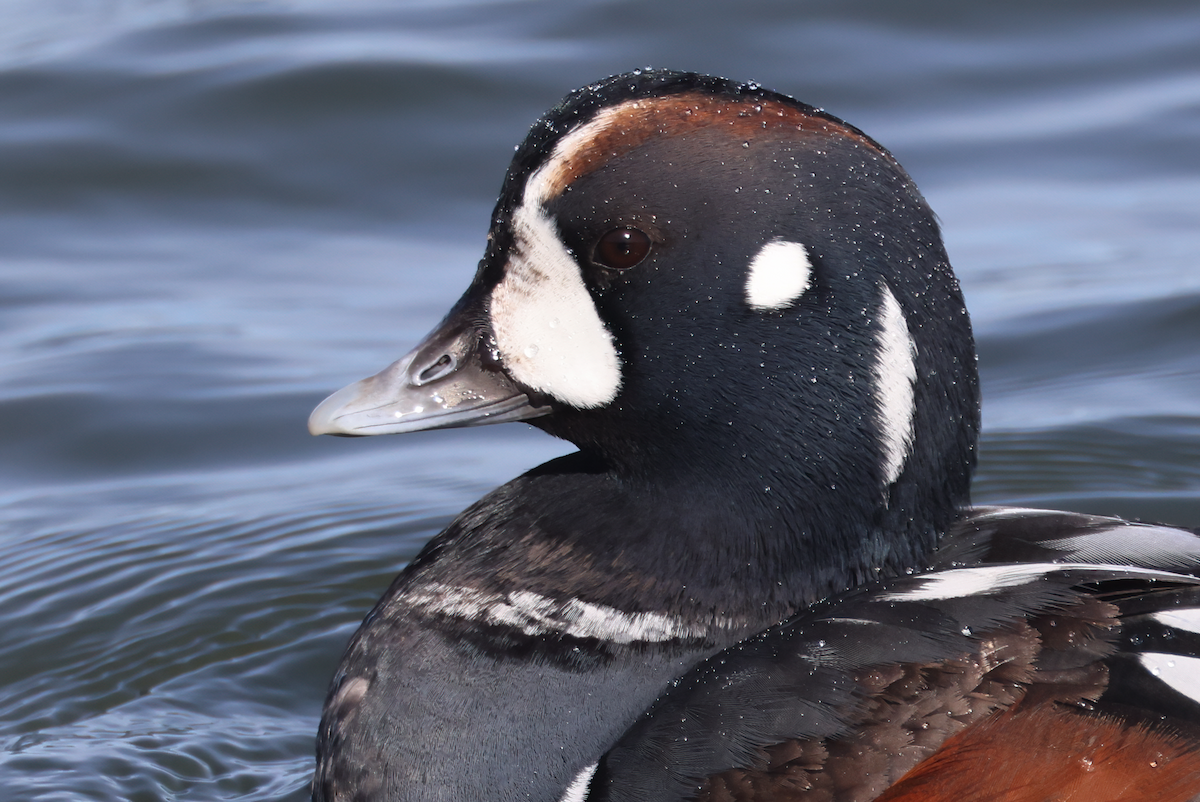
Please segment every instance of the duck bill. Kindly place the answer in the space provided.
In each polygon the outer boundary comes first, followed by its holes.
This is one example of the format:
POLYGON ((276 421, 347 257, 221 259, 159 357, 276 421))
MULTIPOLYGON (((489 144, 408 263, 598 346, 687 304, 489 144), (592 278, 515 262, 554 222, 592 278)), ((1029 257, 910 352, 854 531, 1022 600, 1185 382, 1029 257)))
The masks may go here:
POLYGON ((513 381, 490 354, 486 338, 471 321, 476 318, 464 309, 453 313, 415 349, 379 373, 348 386, 328 397, 311 413, 308 424, 310 433, 355 436, 391 434, 527 420, 551 413, 551 405, 539 402, 513 381))

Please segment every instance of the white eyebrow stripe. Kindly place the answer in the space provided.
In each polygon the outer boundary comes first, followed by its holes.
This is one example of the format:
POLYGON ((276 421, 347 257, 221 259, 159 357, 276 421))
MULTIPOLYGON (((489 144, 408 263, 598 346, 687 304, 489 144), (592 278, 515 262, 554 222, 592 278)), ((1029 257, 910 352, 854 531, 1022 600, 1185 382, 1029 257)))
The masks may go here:
POLYGON ((598 134, 608 128, 619 117, 623 116, 630 106, 637 106, 639 101, 627 101, 620 104, 602 109, 590 120, 562 137, 558 142, 543 166, 536 170, 526 182, 522 205, 533 207, 544 206, 551 198, 554 188, 564 181, 563 171, 567 169, 569 158, 596 138, 598 134))
POLYGON ((781 309, 795 302, 810 286, 812 266, 807 250, 801 243, 776 239, 765 244, 752 259, 748 268, 745 290, 747 304, 755 310, 766 311, 781 309))
MULTIPOLYGON (((712 626, 688 622, 673 616, 652 612, 628 613, 609 606, 586 602, 577 599, 557 600, 528 591, 515 591, 504 594, 482 591, 475 589, 436 583, 403 593, 401 599, 409 608, 433 615, 440 615, 489 625, 510 627, 528 635, 554 634, 625 644, 637 642, 658 642, 707 636, 712 626)), ((712 625, 723 629, 738 626, 730 621, 721 618, 712 625)))
POLYGON ((878 403, 878 421, 882 440, 884 485, 892 485, 902 471, 912 444, 915 410, 916 348, 902 310, 891 290, 884 285, 879 313, 878 352, 874 370, 878 403))

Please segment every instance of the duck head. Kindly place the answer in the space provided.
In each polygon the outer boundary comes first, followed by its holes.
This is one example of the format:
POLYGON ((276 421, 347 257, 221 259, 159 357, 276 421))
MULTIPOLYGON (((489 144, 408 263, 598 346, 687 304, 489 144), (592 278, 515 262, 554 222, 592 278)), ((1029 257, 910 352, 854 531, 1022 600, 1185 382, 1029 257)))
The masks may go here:
POLYGON ((613 77, 574 92, 538 120, 513 158, 494 212, 485 255, 470 287, 434 332, 406 356, 378 374, 335 393, 311 414, 312 433, 367 435, 523 420, 573 443, 621 481, 697 500, 721 494, 751 519, 788 520, 808 533, 854 531, 858 540, 880 540, 865 565, 896 568, 916 562, 967 498, 979 423, 978 381, 970 322, 934 216, 907 173, 888 152, 861 131, 824 112, 758 86, 688 73, 648 70, 613 77), (899 554, 871 532, 901 532, 910 542, 899 554))

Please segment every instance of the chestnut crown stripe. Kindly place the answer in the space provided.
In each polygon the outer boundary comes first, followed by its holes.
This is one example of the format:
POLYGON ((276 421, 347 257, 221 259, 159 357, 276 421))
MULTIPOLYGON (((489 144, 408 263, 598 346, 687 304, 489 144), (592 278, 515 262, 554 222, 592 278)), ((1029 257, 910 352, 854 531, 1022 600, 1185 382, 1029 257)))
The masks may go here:
POLYGON ((817 135, 847 137, 891 157, 870 138, 849 126, 824 116, 811 113, 805 108, 773 99, 752 97, 736 99, 693 91, 671 96, 648 99, 632 99, 601 109, 594 117, 563 136, 554 148, 552 157, 527 184, 526 203, 535 202, 545 203, 561 195, 570 184, 582 176, 601 168, 609 161, 633 150, 652 137, 674 137, 715 125, 727 127, 730 136, 752 142, 756 137, 786 129, 817 135))

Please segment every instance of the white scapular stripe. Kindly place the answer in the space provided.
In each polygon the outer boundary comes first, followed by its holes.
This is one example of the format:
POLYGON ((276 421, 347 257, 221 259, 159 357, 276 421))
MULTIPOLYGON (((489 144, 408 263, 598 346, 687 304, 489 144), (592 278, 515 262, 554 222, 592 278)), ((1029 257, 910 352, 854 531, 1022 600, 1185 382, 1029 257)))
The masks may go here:
POLYGON ((1043 541, 1045 546, 1059 550, 1068 555, 1075 553, 1086 554, 1088 558, 1108 562, 1136 561, 1140 564, 1168 568, 1191 568, 1200 564, 1200 538, 1188 531, 1176 528, 1127 522, 1121 522, 1105 529, 1043 541))
POLYGON ((1200 703, 1200 658, 1153 652, 1146 652, 1139 655, 1139 660, 1144 668, 1161 681, 1180 693, 1200 703))
POLYGON ((894 483, 904 467, 913 438, 915 384, 916 378, 916 346, 911 336, 901 308, 890 289, 884 286, 879 314, 878 354, 874 369, 878 404, 878 418, 882 439, 884 477, 887 485, 894 483))
POLYGON ((764 245, 754 257, 749 266, 745 290, 748 305, 757 310, 766 311, 784 308, 799 298, 807 289, 811 280, 811 263, 806 249, 801 243, 779 240, 774 240, 764 245))
POLYGON ((1020 585, 1051 573, 1066 571, 1111 572, 1126 577, 1166 581, 1187 579, 1180 575, 1169 572, 1128 566, 1093 563, 1030 563, 1026 564, 1009 564, 945 570, 915 577, 924 581, 920 587, 911 590, 883 593, 874 598, 879 601, 907 601, 940 600, 977 595, 986 595, 1005 588, 1020 585))
MULTIPOLYGON (((529 635, 559 634, 579 638, 590 638, 615 643, 654 642, 705 636, 710 627, 684 622, 672 616, 652 612, 629 613, 607 606, 571 599, 559 601, 528 591, 517 591, 501 594, 442 584, 434 584, 404 593, 402 598, 409 606, 430 614, 445 615, 464 620, 511 627, 529 635)), ((724 622, 717 622, 715 626, 730 626, 724 622)))
POLYGON ((1038 517, 1056 515, 1062 515, 1059 511, 1036 508, 1030 508, 1014 506, 981 506, 972 508, 971 521, 997 520, 1027 517, 1038 517))
POLYGON ((593 763, 581 771, 567 788, 559 802, 583 802, 586 796, 588 785, 598 766, 598 763, 593 763))
POLYGON ((613 401, 621 385, 621 365, 613 339, 598 313, 583 280, 580 269, 536 200, 527 200, 512 214, 514 244, 503 278, 492 292, 490 311, 492 327, 503 364, 515 381, 577 408, 595 408, 613 401))
POLYGON ((1065 559, 1075 562, 1093 561, 1115 564, 1133 563, 1144 567, 1192 569, 1200 564, 1200 536, 1187 530, 1174 527, 1126 521, 1107 517, 1021 507, 976 507, 969 520, 976 523, 1002 519, 1059 517, 1065 515, 1076 520, 1067 525, 1080 533, 1049 538, 1039 541, 1039 545, 1061 552, 1065 559))
POLYGON ((877 598, 882 601, 906 601, 939 600, 976 595, 985 595, 1000 589, 1025 583, 1057 568, 1054 564, 1004 565, 972 568, 950 569, 919 577, 925 581, 919 588, 882 594, 877 598))
POLYGON ((1180 610, 1162 611, 1156 613, 1151 617, 1157 622, 1170 627, 1200 634, 1200 609, 1193 608, 1180 610))

